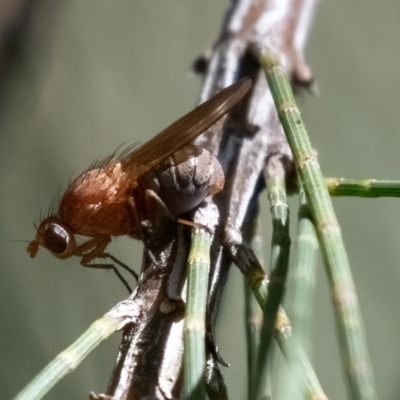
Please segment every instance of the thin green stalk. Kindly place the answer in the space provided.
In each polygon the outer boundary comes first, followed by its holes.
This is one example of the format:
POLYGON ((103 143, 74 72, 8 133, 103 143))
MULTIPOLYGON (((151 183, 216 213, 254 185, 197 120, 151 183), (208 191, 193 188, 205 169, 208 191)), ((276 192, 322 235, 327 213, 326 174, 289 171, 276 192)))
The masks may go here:
POLYGON ((205 325, 208 283, 210 259, 211 234, 203 228, 195 227, 192 233, 191 249, 189 254, 188 263, 187 298, 185 317, 184 340, 184 398, 192 400, 203 400, 205 396, 204 374, 206 363, 205 336, 205 325))
POLYGON ((278 392, 283 394, 279 398, 288 399, 304 399, 304 385, 301 379, 302 362, 301 359, 302 349, 309 349, 310 345, 310 329, 312 322, 312 302, 314 293, 316 270, 316 257, 318 249, 318 243, 314 226, 311 217, 304 192, 300 192, 300 202, 298 228, 298 233, 291 263, 289 277, 292 294, 290 309, 291 320, 293 328, 293 334, 292 338, 294 351, 290 355, 288 360, 289 368, 288 372, 280 382, 278 392))
POLYGON ((247 282, 244 280, 245 294, 245 307, 246 329, 247 351, 247 363, 248 385, 248 399, 253 400, 255 395, 255 389, 257 370, 257 360, 261 327, 263 319, 263 314, 261 309, 254 296, 251 292, 247 282))
MULTIPOLYGON (((268 278, 256 260, 253 260, 245 251, 245 255, 240 255, 236 254, 235 262, 248 281, 250 287, 261 308, 264 310, 267 301, 268 293, 268 278)), ((306 388, 306 398, 314 400, 326 400, 327 398, 313 369, 313 368, 304 351, 302 351, 300 355, 302 366, 301 372, 303 381, 306 388)), ((291 330, 290 322, 284 310, 280 307, 275 322, 275 338, 284 356, 288 359, 294 350, 291 340, 291 330)))
POLYGON ((278 343, 283 354, 288 361, 296 357, 298 357, 302 382, 304 386, 303 398, 309 400, 326 400, 328 399, 321 386, 317 376, 303 348, 296 347, 291 337, 291 329, 285 333, 288 329, 283 328, 279 335, 278 343))
MULTIPOLYGON (((255 397, 255 390, 257 370, 257 358, 258 354, 260 333, 263 319, 263 313, 261 308, 257 302, 249 287, 248 282, 244 280, 245 300, 246 337, 247 343, 247 362, 248 384, 248 400, 253 400, 255 397)), ((261 225, 258 216, 253 223, 251 228, 253 228, 249 235, 245 235, 252 238, 252 247, 259 261, 263 266, 262 238, 261 231, 261 225)))
POLYGON ((317 236, 314 225, 311 219, 310 212, 304 192, 305 191, 301 191, 300 196, 299 223, 295 251, 293 255, 292 280, 293 278, 293 292, 291 312, 292 318, 292 325, 295 330, 295 335, 299 342, 301 347, 308 350, 310 347, 310 329, 312 322, 312 306, 315 286, 317 253, 319 248, 317 236))
POLYGON ((292 151, 297 169, 306 194, 315 225, 327 269, 335 312, 343 365, 347 375, 349 389, 353 399, 377 399, 373 373, 366 341, 364 329, 355 288, 351 273, 347 255, 340 230, 329 194, 314 151, 296 105, 289 81, 285 72, 273 55, 267 54, 259 58, 265 71, 268 82, 283 128, 292 151))
POLYGON ((293 256, 292 273, 291 278, 293 282, 293 292, 291 312, 292 325, 295 330, 295 334, 304 349, 309 349, 310 328, 312 323, 312 307, 316 277, 316 265, 317 253, 319 248, 315 228, 311 218, 310 212, 305 195, 303 190, 300 194, 300 205, 299 212, 298 233, 295 250, 293 256))
POLYGON ((325 180, 330 196, 354 196, 371 198, 382 197, 400 197, 400 181, 380 180, 371 179, 361 180, 338 178, 326 178, 325 180))
POLYGON ((13 400, 39 400, 50 391, 50 389, 66 375, 71 372, 85 359, 87 355, 99 345, 102 341, 106 339, 115 332, 123 327, 124 323, 124 318, 118 312, 115 317, 113 312, 117 311, 118 305, 108 313, 93 323, 84 334, 79 337, 73 344, 61 353, 38 374, 13 400))
MULTIPOLYGON (((286 267, 289 259, 290 242, 289 229, 289 210, 287 200, 285 179, 283 174, 280 176, 272 176, 267 179, 267 191, 270 207, 273 230, 272 234, 271 253, 271 262, 270 266, 272 274, 281 264, 283 255, 286 267)), ((271 292, 271 286, 276 283, 271 280, 269 289, 271 292)))
POLYGON ((283 167, 281 172, 267 177, 267 189, 270 206, 273 228, 271 248, 271 274, 268 297, 264 309, 264 318, 260 336, 260 343, 257 363, 258 367, 258 371, 256 379, 256 399, 261 399, 265 394, 267 378, 267 364, 271 341, 274 335, 275 320, 280 306, 283 300, 285 284, 287 275, 290 249, 289 224, 289 216, 283 167))

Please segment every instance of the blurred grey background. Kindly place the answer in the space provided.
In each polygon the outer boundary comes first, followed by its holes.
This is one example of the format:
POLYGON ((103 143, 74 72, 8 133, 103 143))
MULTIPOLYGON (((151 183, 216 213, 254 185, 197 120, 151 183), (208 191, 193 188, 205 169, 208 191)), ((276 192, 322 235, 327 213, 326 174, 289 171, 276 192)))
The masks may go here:
MULTIPOLYGON (((81 268, 77 257, 61 262, 42 249, 34 260, 29 259, 23 240, 31 240, 36 232, 31 222, 39 222, 39 211, 46 213, 50 203, 67 184, 72 174, 81 171, 95 159, 105 156, 122 144, 147 140, 196 105, 201 81, 190 72, 191 61, 216 40, 228 1, 163 0, 141 1, 33 1, 25 16, 29 22, 21 38, 23 50, 0 78, 0 313, 1 317, 0 344, 0 394, 3 399, 11 398, 47 363, 81 334, 87 327, 127 294, 112 273, 81 268)), ((306 53, 319 85, 319 96, 302 95, 299 102, 325 176, 399 179, 400 119, 400 26, 400 2, 393 0, 321 1, 306 53)), ((400 316, 398 312, 400 297, 400 199, 343 199, 334 201, 347 246, 364 316, 380 399, 400 399, 400 316)), ((240 324, 243 312, 241 275, 233 268, 220 316, 218 343, 232 368, 224 370, 232 400, 244 399, 246 391, 244 327, 240 324)), ((314 359, 317 372, 330 399, 344 399, 345 393, 323 265, 320 261, 314 318, 314 359)), ((78 369, 54 389, 47 399, 84 399, 91 390, 105 391, 121 335, 116 335, 94 352, 78 369)), ((140 269, 141 244, 128 239, 117 239, 111 250, 122 260, 140 269)), ((28 0, 0 0, 0 27, 2 36, 13 15, 28 4, 28 0)), ((269 244, 267 239, 264 250, 267 256, 269 244)))

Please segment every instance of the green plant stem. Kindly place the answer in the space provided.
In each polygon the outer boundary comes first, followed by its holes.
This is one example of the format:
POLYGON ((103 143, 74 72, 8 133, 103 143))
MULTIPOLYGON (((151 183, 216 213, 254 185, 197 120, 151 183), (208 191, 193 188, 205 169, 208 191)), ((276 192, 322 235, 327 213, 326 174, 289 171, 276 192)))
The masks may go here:
POLYGON ((204 374, 206 362, 205 339, 205 323, 209 272, 211 239, 211 234, 202 228, 193 228, 191 247, 188 260, 187 301, 186 306, 184 336, 184 398, 192 400, 203 400, 205 396, 204 374))
POLYGON ((301 353, 310 347, 310 329, 312 322, 312 305, 316 276, 316 257, 318 249, 318 242, 314 226, 311 217, 305 195, 303 190, 300 191, 300 202, 297 239, 294 248, 292 261, 290 267, 290 271, 289 278, 292 295, 289 311, 293 328, 293 335, 292 337, 294 350, 288 358, 289 370, 280 381, 278 392, 283 394, 281 398, 294 399, 303 399, 304 389, 303 383, 300 378, 302 367, 301 353))
POLYGON ((312 307, 316 277, 316 260, 319 247, 315 229, 305 195, 301 190, 300 197, 298 232, 295 250, 293 255, 292 278, 293 283, 292 312, 292 324, 295 330, 295 334, 304 349, 308 349, 310 346, 309 340, 310 336, 310 329, 312 322, 312 307))
POLYGON ((357 296, 351 273, 347 255, 340 230, 329 194, 315 154, 313 150, 306 130, 295 102, 289 81, 285 72, 273 55, 269 53, 260 57, 281 123, 292 151, 297 169, 306 194, 315 225, 327 269, 335 312, 343 365, 348 381, 349 390, 353 399, 377 399, 373 373, 357 296))
POLYGON ((13 400, 38 400, 48 393, 52 387, 66 375, 76 369, 86 356, 104 340, 112 334, 123 327, 121 318, 116 318, 112 316, 112 311, 92 324, 86 332, 82 335, 69 347, 61 353, 38 374, 13 400))
POLYGON ((400 181, 380 180, 371 179, 361 180, 338 178, 326 178, 325 181, 326 185, 331 196, 352 196, 372 198, 381 197, 400 197, 400 181))
MULTIPOLYGON (((247 347, 247 362, 248 384, 248 400, 253 400, 255 397, 255 389, 257 370, 257 358, 258 354, 260 333, 263 319, 263 314, 262 310, 251 291, 247 281, 244 280, 245 302, 246 335, 247 347)), ((252 247, 262 266, 264 258, 262 250, 262 244, 261 225, 258 216, 253 222, 249 233, 246 236, 246 240, 252 239, 252 247)), ((247 232, 243 232, 244 236, 247 232)))
MULTIPOLYGON (((237 264, 245 276, 251 289, 261 308, 264 310, 267 301, 268 293, 268 278, 259 266, 255 264, 247 265, 245 269, 240 263, 237 264)), ((314 400, 326 400, 326 396, 314 371, 313 368, 304 351, 300 352, 302 378, 307 392, 306 398, 314 400)), ((275 322, 275 337, 282 352, 287 360, 294 350, 291 340, 291 333, 292 331, 289 320, 284 310, 280 307, 275 322)))
POLYGON ((268 290, 269 291, 267 301, 263 308, 264 314, 263 324, 261 329, 259 350, 257 363, 258 369, 256 384, 256 399, 261 399, 265 394, 267 378, 267 365, 270 346, 274 333, 275 322, 278 311, 283 299, 289 259, 290 249, 289 224, 289 216, 284 176, 283 171, 267 178, 267 189, 270 206, 273 228, 271 248, 271 275, 268 290))

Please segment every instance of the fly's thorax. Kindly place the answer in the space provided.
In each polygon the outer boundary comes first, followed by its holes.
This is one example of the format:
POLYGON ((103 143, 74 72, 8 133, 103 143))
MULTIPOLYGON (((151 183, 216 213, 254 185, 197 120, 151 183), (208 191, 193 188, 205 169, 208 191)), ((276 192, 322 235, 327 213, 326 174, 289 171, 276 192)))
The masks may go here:
POLYGON ((126 173, 122 170, 120 162, 112 160, 97 168, 94 168, 82 174, 71 183, 62 198, 60 203, 59 214, 60 218, 74 230, 78 234, 89 236, 101 235, 114 236, 129 234, 133 223, 131 205, 129 199, 129 181, 126 173))
POLYGON ((223 188, 224 180, 224 175, 221 166, 218 161, 211 153, 204 149, 194 145, 190 145, 179 150, 143 176, 139 181, 140 184, 143 189, 154 191, 166 205, 172 215, 176 216, 187 212, 191 210, 201 203, 206 198, 218 192, 223 188))

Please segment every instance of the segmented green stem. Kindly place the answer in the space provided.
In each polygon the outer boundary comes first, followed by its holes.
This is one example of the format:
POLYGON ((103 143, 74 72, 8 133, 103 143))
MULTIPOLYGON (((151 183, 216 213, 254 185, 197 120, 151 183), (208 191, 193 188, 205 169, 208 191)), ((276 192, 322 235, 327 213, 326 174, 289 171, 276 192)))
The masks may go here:
POLYGON ((109 313, 104 316, 92 324, 86 332, 82 335, 69 347, 61 353, 38 374, 13 400, 38 400, 48 393, 52 387, 66 375, 74 370, 86 357, 89 353, 112 334, 123 327, 121 323, 123 319, 114 317, 109 313))
MULTIPOLYGON (((282 393, 281 398, 299 400, 304 398, 305 389, 304 384, 301 379, 301 372, 303 367, 301 357, 304 349, 308 349, 310 345, 309 341, 310 335, 310 327, 312 323, 312 302, 314 293, 316 270, 316 257, 318 249, 318 243, 314 226, 312 222, 304 191, 300 192, 300 202, 297 239, 294 248, 292 260, 290 266, 289 278, 292 296, 289 308, 293 330, 292 343, 293 341, 293 349, 288 358, 289 370, 280 381, 278 393, 282 393)), ((326 398, 322 392, 319 398, 326 398)))
POLYGON ((298 233, 291 268, 292 294, 291 321, 294 328, 294 333, 300 344, 304 349, 308 349, 310 346, 309 340, 310 336, 310 329, 312 322, 312 307, 316 276, 316 263, 317 253, 319 248, 316 233, 304 192, 305 191, 301 191, 300 196, 300 206, 299 210, 298 233))
MULTIPOLYGON (((257 358, 258 354, 260 333, 263 319, 263 314, 262 310, 251 291, 247 281, 244 280, 245 300, 246 337, 247 343, 247 362, 248 384, 248 400, 253 400, 255 397, 255 390, 257 370, 257 358)), ((264 256, 262 250, 262 241, 261 226, 258 216, 255 221, 253 221, 252 231, 246 237, 252 238, 252 247, 259 261, 263 265, 264 256)))
POLYGON ((357 296, 351 273, 348 259, 341 233, 327 188, 317 160, 316 154, 313 150, 306 130, 295 102, 289 81, 285 72, 273 55, 267 54, 259 59, 265 71, 268 82, 283 128, 292 151, 299 175, 305 191, 315 225, 328 273, 335 312, 343 365, 348 379, 349 388, 353 399, 377 399, 372 368, 369 355, 357 296))
POLYGON ((325 180, 330 196, 354 196, 371 198, 382 197, 400 197, 400 181, 380 180, 371 179, 361 180, 338 178, 326 178, 325 180))
MULTIPOLYGON (((268 279, 258 264, 254 262, 251 258, 245 256, 241 262, 235 261, 248 281, 250 287, 261 308, 264 310, 267 301, 268 293, 268 279)), ((311 364, 304 351, 301 351, 300 357, 302 366, 302 379, 309 395, 308 398, 315 400, 325 400, 326 397, 311 364)), ((294 351, 291 339, 291 329, 290 322, 284 310, 280 307, 275 322, 275 337, 282 352, 287 359, 290 355, 294 351)))
POLYGON ((285 285, 288 268, 290 249, 289 224, 289 216, 285 184, 284 174, 278 174, 271 176, 267 179, 267 189, 270 206, 273 228, 271 248, 271 275, 268 290, 269 291, 267 301, 264 308, 264 316, 263 325, 261 331, 259 351, 257 363, 258 365, 258 370, 256 382, 256 399, 262 398, 266 387, 267 371, 267 363, 270 346, 274 333, 275 322, 278 311, 283 299, 285 285))
POLYGON ((206 363, 205 340, 205 322, 207 298, 211 240, 211 234, 203 228, 194 228, 192 234, 191 249, 189 255, 188 264, 187 297, 184 334, 184 395, 185 399, 196 400, 203 400, 205 397, 204 372, 206 363))

